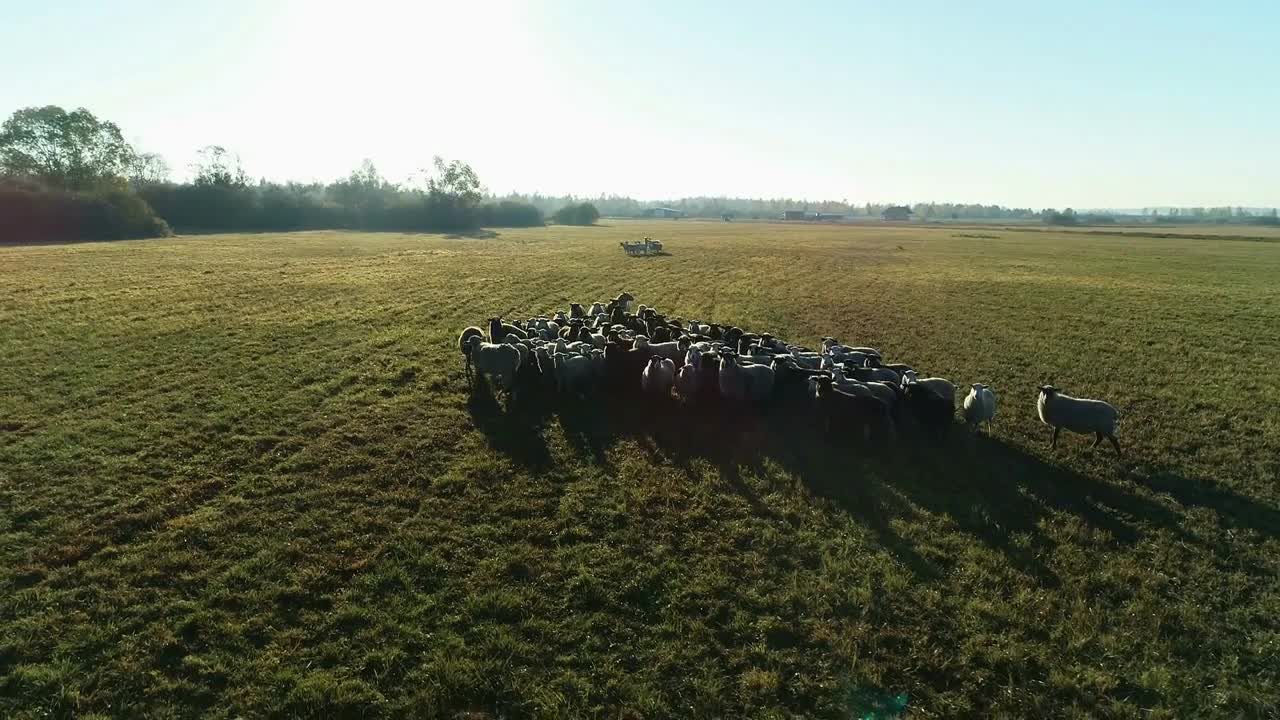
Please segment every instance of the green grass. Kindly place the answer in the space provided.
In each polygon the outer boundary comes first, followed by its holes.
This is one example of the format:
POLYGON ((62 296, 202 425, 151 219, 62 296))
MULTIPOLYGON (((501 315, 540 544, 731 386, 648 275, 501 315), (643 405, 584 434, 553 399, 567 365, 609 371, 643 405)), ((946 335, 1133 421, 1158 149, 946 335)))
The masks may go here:
POLYGON ((502 231, 494 238, 329 233, 269 234, 0 249, 0 714, 9 717, 522 716, 861 717, 905 694, 909 716, 1274 717, 1280 707, 1280 243, 964 229, 607 221, 611 226, 502 231), (992 438, 932 448, 907 441, 879 457, 821 443, 803 421, 772 416, 724 422, 640 408, 562 402, 511 408, 484 395, 470 401, 454 342, 459 329, 496 313, 528 316, 625 290, 674 314, 773 331, 803 343, 831 333, 960 383, 990 382, 1002 400, 992 438), (1055 453, 1034 414, 1035 387, 1045 382, 1119 406, 1124 458, 1068 435, 1055 453), (649 235, 666 241, 669 257, 626 259, 616 243, 649 235))

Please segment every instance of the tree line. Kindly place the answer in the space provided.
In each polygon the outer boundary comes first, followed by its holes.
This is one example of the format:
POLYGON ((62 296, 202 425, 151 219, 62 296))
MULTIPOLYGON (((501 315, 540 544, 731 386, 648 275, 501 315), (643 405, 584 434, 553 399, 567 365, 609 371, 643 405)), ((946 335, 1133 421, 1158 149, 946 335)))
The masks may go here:
POLYGON ((172 182, 168 164, 158 154, 140 152, 125 141, 119 126, 82 108, 69 112, 56 105, 19 109, 0 126, 0 218, 0 242, 125 238, 165 236, 173 232, 332 229, 416 231, 467 231, 482 227, 540 226, 545 223, 543 211, 529 203, 485 197, 478 174, 463 161, 435 158, 419 182, 399 184, 388 181, 369 160, 347 176, 330 183, 253 182, 236 154, 219 145, 202 148, 188 182, 172 182))
MULTIPOLYGON (((879 217, 889 204, 799 200, 790 198, 758 199, 702 196, 650 203, 619 195, 589 197, 512 194, 497 196, 485 193, 476 172, 464 162, 437 158, 415 180, 398 184, 386 179, 368 159, 346 177, 327 183, 252 181, 236 154, 217 144, 201 149, 187 182, 172 182, 170 167, 160 155, 137 150, 124 140, 120 127, 81 108, 69 112, 56 105, 20 109, 0 126, 0 228, 0 242, 43 240, 106 239, 164 236, 172 232, 335 229, 414 231, 465 231, 483 227, 543 226, 547 217, 558 224, 593 224, 600 216, 637 217, 656 207, 672 208, 684 216, 706 218, 778 219, 785 211, 799 210, 849 218, 879 217)), ((1120 220, 1155 222, 1239 222, 1280 225, 1275 209, 1255 214, 1240 208, 1155 209, 1137 216, 972 204, 927 202, 909 205, 916 220, 1035 220, 1054 225, 1097 224, 1120 220)))

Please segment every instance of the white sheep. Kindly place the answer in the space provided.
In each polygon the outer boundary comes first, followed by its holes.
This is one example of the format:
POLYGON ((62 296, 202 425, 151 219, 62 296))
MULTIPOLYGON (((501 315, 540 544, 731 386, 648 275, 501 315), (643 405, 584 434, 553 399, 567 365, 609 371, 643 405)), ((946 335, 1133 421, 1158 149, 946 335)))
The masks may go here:
POLYGON ((674 363, 680 360, 684 359, 688 346, 687 341, 673 341, 658 343, 651 343, 649 339, 642 335, 635 338, 634 347, 638 349, 647 349, 657 355, 670 359, 674 363))
POLYGON ((486 343, 480 336, 471 336, 470 341, 471 349, 470 358, 476 374, 489 376, 501 387, 508 391, 512 389, 523 355, 515 346, 505 343, 486 343))
POLYGON ((1077 398, 1061 393, 1059 389, 1051 385, 1040 386, 1040 392, 1037 402, 1037 412, 1042 422, 1054 428, 1050 445, 1055 448, 1060 430, 1064 428, 1072 432, 1096 435, 1092 447, 1097 447, 1104 437, 1109 440, 1119 456, 1122 452, 1115 434, 1118 412, 1115 407, 1101 400, 1077 398))
POLYGON ((600 302, 594 302, 591 307, 588 313, 589 316, 593 317, 606 314, 605 305, 600 302))
POLYGON ((979 383, 971 384, 971 389, 963 402, 963 414, 966 422, 973 431, 978 430, 982 422, 990 423, 993 419, 996 412, 997 402, 996 397, 988 385, 979 383))
POLYGON ((661 356, 653 355, 642 372, 641 386, 644 393, 661 397, 669 396, 674 379, 675 367, 672 361, 661 356))
POLYGON ((479 327, 471 326, 464 329, 460 335, 458 341, 460 350, 464 357, 464 374, 469 383, 472 379, 471 344, 471 337, 478 337, 483 338, 484 333, 479 327))

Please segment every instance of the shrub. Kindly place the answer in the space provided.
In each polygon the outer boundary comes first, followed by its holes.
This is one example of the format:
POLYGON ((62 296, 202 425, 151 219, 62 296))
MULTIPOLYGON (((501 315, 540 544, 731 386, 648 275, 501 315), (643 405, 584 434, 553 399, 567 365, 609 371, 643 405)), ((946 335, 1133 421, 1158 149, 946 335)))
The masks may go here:
POLYGON ((109 185, 92 192, 72 192, 50 188, 34 183, 7 180, 0 182, 0 216, 7 220, 0 225, 0 242, 11 243, 93 240, 111 240, 167 236, 172 234, 168 224, 156 215, 144 199, 123 186, 109 185))
POLYGON ((564 225, 592 225, 599 219, 600 215, 594 204, 587 202, 572 204, 565 207, 556 212, 553 217, 554 222, 564 225))
POLYGON ((545 221, 541 211, 531 204, 511 201, 500 201, 502 202, 485 204, 480 207, 480 225, 490 227, 533 227, 545 225, 545 221))

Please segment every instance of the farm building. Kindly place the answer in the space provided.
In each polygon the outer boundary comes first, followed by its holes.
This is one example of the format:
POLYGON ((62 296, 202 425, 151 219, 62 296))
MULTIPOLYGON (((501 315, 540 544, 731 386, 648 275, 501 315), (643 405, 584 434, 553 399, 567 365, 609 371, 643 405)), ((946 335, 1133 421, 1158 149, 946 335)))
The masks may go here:
POLYGON ((832 213, 818 212, 813 214, 813 220, 821 222, 840 222, 845 219, 845 215, 842 213, 832 213))
POLYGON ((782 219, 785 220, 806 220, 806 211, 800 210, 788 210, 783 212, 782 219))
POLYGON ((882 212, 882 219, 886 221, 904 221, 909 220, 913 212, 908 206, 891 206, 886 208, 882 212))
POLYGON ((684 211, 676 209, 663 207, 645 209, 642 213, 643 217, 664 218, 679 218, 685 215, 684 211))

